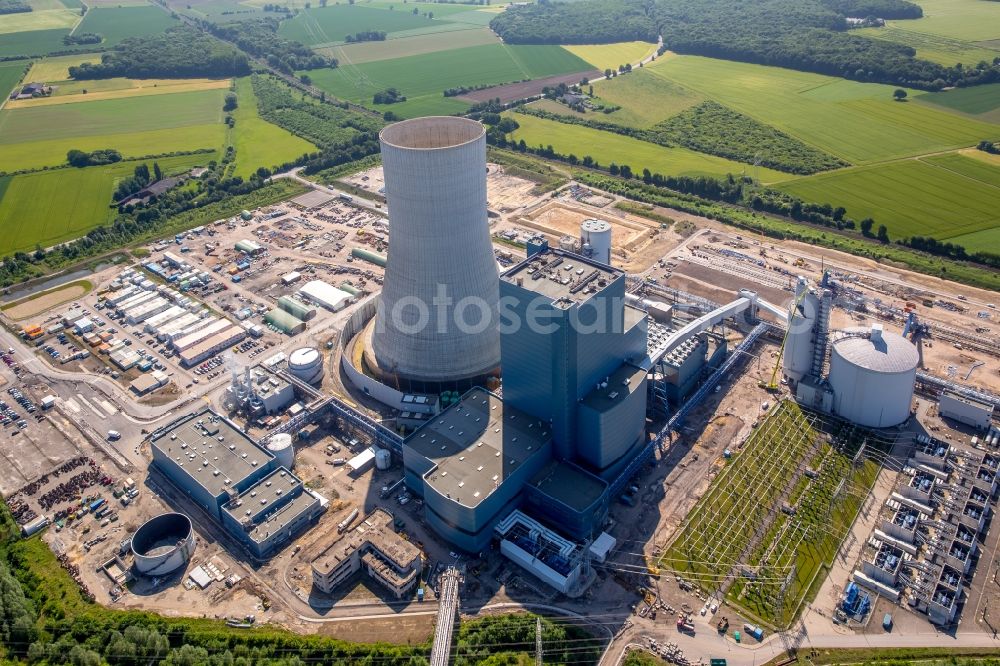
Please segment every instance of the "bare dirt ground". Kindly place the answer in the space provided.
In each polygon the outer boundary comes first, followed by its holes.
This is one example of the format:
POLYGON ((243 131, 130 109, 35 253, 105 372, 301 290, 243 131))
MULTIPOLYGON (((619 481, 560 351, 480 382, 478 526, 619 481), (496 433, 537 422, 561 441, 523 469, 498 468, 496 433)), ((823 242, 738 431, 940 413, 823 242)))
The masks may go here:
POLYGON ((86 288, 81 285, 71 285, 64 288, 51 291, 25 301, 7 309, 3 312, 14 321, 22 321, 42 314, 55 307, 83 297, 87 292, 86 288))
POLYGON ((601 71, 595 70, 555 76, 498 86, 474 91, 458 97, 460 99, 473 103, 483 102, 499 98, 501 102, 505 103, 541 94, 544 88, 556 86, 562 82, 568 85, 578 83, 585 77, 589 79, 602 76, 601 71))

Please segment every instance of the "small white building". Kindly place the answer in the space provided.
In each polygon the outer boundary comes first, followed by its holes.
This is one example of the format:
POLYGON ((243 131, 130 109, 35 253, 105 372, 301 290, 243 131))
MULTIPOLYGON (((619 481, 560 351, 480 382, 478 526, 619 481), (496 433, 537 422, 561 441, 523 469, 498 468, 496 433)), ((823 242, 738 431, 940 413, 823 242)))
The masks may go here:
POLYGON ((296 271, 293 271, 286 274, 281 277, 282 283, 287 286, 295 283, 301 280, 302 276, 300 272, 296 271))
POLYGON ((939 397, 939 413, 942 417, 952 419, 961 423, 985 430, 989 428, 993 414, 993 406, 987 403, 974 400, 945 390, 939 397))

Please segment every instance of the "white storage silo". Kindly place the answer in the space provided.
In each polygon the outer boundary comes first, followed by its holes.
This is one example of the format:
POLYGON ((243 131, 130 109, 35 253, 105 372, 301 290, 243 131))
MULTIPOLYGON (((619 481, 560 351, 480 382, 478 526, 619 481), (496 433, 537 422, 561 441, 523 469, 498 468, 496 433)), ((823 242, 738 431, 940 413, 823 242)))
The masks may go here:
POLYGON ((788 332, 782 359, 782 371, 784 376, 795 382, 799 381, 811 371, 814 357, 814 332, 819 301, 815 294, 809 290, 806 278, 800 277, 797 282, 788 321, 788 332))
POLYGON ((608 221, 596 219, 586 219, 581 224, 581 245, 584 249, 589 245, 590 252, 589 256, 593 259, 607 265, 611 265, 612 228, 608 221))
POLYGON ((375 456, 375 462, 377 470, 388 470, 391 466, 391 454, 389 450, 385 449, 377 449, 375 456))
POLYGON ((383 288, 371 345, 379 367, 403 379, 424 382, 449 382, 481 377, 499 367, 500 351, 498 327, 499 274, 490 237, 487 215, 485 128, 479 122, 457 117, 424 117, 396 123, 381 130, 380 137, 386 196, 390 217, 391 239, 383 288))
POLYGON ((834 413, 859 425, 878 428, 895 426, 909 418, 914 389, 915 377, 919 356, 916 347, 900 335, 884 331, 879 323, 869 329, 859 328, 849 329, 831 344, 829 382, 834 393, 833 404, 834 413))
POLYGON ((322 379, 324 371, 324 363, 322 354, 315 348, 307 347, 294 350, 289 357, 288 364, 289 373, 293 376, 309 384, 313 384, 317 383, 322 379))
POLYGON ((290 470, 294 467, 294 451, 291 434, 285 433, 279 433, 271 437, 267 446, 267 450, 276 458, 278 465, 290 470))

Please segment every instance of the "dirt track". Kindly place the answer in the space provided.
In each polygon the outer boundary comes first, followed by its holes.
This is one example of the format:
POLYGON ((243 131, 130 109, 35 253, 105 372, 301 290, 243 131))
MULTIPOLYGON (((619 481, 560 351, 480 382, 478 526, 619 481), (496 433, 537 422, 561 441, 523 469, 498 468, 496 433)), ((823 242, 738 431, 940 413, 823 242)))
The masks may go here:
POLYGON ((460 96, 457 98, 473 103, 479 103, 499 98, 502 103, 513 101, 541 94, 544 87, 555 86, 560 83, 571 84, 579 83, 582 78, 592 79, 604 75, 600 70, 595 70, 555 76, 528 81, 508 84, 475 91, 460 96))
POLYGON ((14 321, 20 321, 34 317, 58 305, 78 299, 87 293, 87 289, 80 285, 71 285, 64 288, 52 291, 31 299, 5 310, 5 314, 14 321))

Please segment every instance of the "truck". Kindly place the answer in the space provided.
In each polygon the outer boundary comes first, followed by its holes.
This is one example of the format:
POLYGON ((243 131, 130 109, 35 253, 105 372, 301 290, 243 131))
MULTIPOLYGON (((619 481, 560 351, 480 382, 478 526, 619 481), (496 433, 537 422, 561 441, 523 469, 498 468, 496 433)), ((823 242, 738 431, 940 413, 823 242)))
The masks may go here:
POLYGON ((354 200, 353 199, 352 196, 346 193, 340 193, 339 196, 340 199, 346 202, 350 202, 354 200))
POLYGON ((94 512, 105 504, 105 499, 100 498, 90 503, 89 508, 90 512, 94 512))
POLYGON ((678 617, 676 625, 679 632, 693 634, 695 633, 695 626, 688 617, 682 616, 678 617))
POLYGON ((417 598, 418 602, 423 602, 424 600, 424 589, 423 587, 419 587, 417 591, 417 598))
POLYGON ((761 641, 764 636, 764 632, 762 628, 756 625, 745 623, 744 626, 744 631, 749 635, 755 638, 756 640, 761 641))

